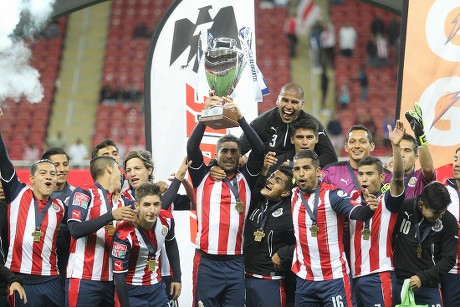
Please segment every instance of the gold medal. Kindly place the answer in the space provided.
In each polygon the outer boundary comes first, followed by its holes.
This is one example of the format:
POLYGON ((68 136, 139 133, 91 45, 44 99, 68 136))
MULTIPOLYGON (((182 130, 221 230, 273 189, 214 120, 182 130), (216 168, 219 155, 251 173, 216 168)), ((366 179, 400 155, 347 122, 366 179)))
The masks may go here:
POLYGON ((155 271, 158 264, 156 260, 152 259, 151 259, 147 260, 147 262, 148 270, 155 271))
POLYGON ((263 230, 261 229, 259 229, 253 233, 254 235, 254 241, 259 242, 261 242, 263 237, 265 237, 265 234, 263 230))
POLYGON ((417 253, 417 258, 420 259, 422 258, 422 248, 420 244, 417 248, 416 255, 417 253))
POLYGON ((235 207, 238 212, 239 213, 241 214, 244 210, 244 203, 240 201, 237 201, 235 207))
POLYGON ((460 230, 460 223, 458 223, 458 227, 460 230))
POLYGON ((113 236, 115 232, 115 228, 113 224, 109 224, 105 226, 105 228, 107 232, 108 236, 112 237, 113 236))
POLYGON ((313 224, 310 228, 311 236, 313 237, 317 237, 317 235, 319 231, 319 227, 315 224, 313 224))
POLYGON ((33 240, 35 242, 40 242, 41 240, 42 235, 43 237, 43 232, 42 234, 41 230, 36 230, 32 232, 33 240))
POLYGON ((369 240, 371 234, 371 230, 368 228, 364 228, 362 231, 362 236, 364 240, 369 240))

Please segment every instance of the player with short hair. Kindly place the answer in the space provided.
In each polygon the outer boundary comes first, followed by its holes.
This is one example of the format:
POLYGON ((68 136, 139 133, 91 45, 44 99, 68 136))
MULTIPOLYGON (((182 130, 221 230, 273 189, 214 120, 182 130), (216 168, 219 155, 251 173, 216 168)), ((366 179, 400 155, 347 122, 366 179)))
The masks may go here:
POLYGON ((164 284, 161 281, 161 271, 159 267, 160 255, 160 250, 165 247, 173 273, 171 287, 172 299, 176 300, 179 296, 181 291, 181 275, 178 246, 174 234, 174 220, 170 212, 161 209, 162 205, 160 188, 151 182, 145 182, 138 185, 135 192, 136 198, 135 206, 139 219, 136 227, 130 223, 122 223, 118 226, 114 236, 112 251, 114 278, 119 301, 122 306, 169 306, 164 284))
POLYGON ((114 306, 114 291, 112 265, 110 256, 112 241, 115 230, 116 222, 123 221, 134 222, 136 218, 135 211, 128 206, 132 204, 122 196, 115 202, 112 198, 112 194, 121 188, 121 175, 118 164, 111 156, 102 155, 94 158, 90 161, 90 173, 95 183, 82 185, 74 190, 69 200, 68 215, 68 226, 72 236, 70 254, 67 270, 66 291, 66 304, 71 307, 76 306, 114 306))

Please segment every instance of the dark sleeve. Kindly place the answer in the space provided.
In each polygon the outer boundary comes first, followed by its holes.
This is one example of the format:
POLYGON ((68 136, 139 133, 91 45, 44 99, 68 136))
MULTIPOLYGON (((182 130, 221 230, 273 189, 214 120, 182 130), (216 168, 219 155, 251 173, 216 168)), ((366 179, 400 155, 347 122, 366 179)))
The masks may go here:
POLYGON ((172 281, 175 282, 181 282, 181 271, 180 262, 179 251, 176 239, 175 238, 171 239, 173 240, 165 241, 165 247, 172 271, 172 281))
POLYGON ((119 273, 113 274, 113 276, 117 293, 119 302, 121 307, 128 307, 130 306, 129 302, 129 298, 127 285, 126 282, 127 272, 123 272, 125 273, 119 273))
MULTIPOLYGON (((251 145, 249 142, 245 132, 239 137, 241 149, 241 154, 243 155, 250 151, 251 149, 251 145)), ((259 130, 257 129, 258 125, 257 124, 258 118, 257 118, 251 122, 250 125, 255 132, 260 136, 261 134, 259 130)))
POLYGON ((21 278, 16 275, 12 272, 6 267, 2 264, 0 264, 0 280, 2 279, 6 281, 7 285, 11 285, 14 282, 18 282, 22 284, 22 282, 21 278))
POLYGON ((320 161, 320 166, 323 167, 331 163, 337 162, 338 158, 335 150, 328 136, 327 135, 323 125, 319 120, 315 119, 318 124, 319 132, 319 140, 315 147, 314 151, 317 153, 320 161))
POLYGON ((162 209, 169 209, 169 208, 171 204, 174 200, 178 192, 181 182, 176 178, 174 178, 171 184, 167 190, 165 191, 161 197, 162 199, 162 209))
POLYGON ((391 212, 395 213, 399 212, 399 210, 401 207, 405 199, 405 195, 404 190, 402 194, 400 195, 395 197, 391 195, 391 193, 389 189, 384 195, 386 208, 391 212))
POLYGON ((238 120, 238 121, 244 133, 244 134, 248 141, 253 152, 258 155, 262 155, 262 157, 265 153, 265 150, 264 145, 261 139, 257 133, 252 127, 252 126, 248 124, 245 118, 244 117, 238 120))
POLYGON ((187 159, 193 161, 191 167, 196 168, 200 167, 203 163, 203 157, 202 153, 200 149, 200 144, 202 140, 206 127, 205 125, 200 122, 195 126, 195 127, 187 142, 187 159))
POLYGON ((79 239, 79 238, 87 236, 103 227, 114 220, 111 212, 108 212, 97 218, 85 221, 78 222, 74 220, 69 220, 68 225, 70 233, 74 239, 79 239))
POLYGON ((420 278, 422 286, 429 284, 435 284, 439 283, 442 275, 447 273, 451 270, 455 263, 457 256, 458 239, 457 234, 458 230, 457 223, 454 217, 450 215, 445 224, 446 229, 439 245, 435 247, 433 243, 431 247, 433 254, 435 248, 440 248, 440 260, 428 269, 423 271, 417 272, 416 275, 420 278))
POLYGON ((357 205, 352 210, 349 215, 349 219, 361 221, 365 221, 370 219, 373 217, 374 213, 375 212, 371 210, 369 206, 365 206, 357 205))
POLYGON ((336 189, 329 192, 329 198, 331 205, 332 209, 337 213, 345 215, 350 219, 354 220, 365 221, 373 217, 374 212, 367 206, 362 206, 348 196, 345 192, 340 189, 336 189))
POLYGON ((13 165, 8 155, 7 149, 2 136, 0 132, 0 169, 2 178, 9 180, 14 174, 15 170, 13 165))

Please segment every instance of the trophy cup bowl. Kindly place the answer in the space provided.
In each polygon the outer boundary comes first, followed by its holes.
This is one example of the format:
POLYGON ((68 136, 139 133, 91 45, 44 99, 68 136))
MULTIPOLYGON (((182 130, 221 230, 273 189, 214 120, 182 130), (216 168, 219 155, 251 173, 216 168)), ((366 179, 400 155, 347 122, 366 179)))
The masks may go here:
MULTIPOLYGON (((244 54, 236 48, 236 40, 231 38, 215 38, 210 43, 209 47, 204 53, 204 63, 206 79, 210 88, 217 96, 221 97, 228 96, 232 94, 237 84, 246 65, 246 58, 244 54)), ((199 121, 214 129, 221 129, 235 127, 239 126, 238 121, 238 116, 236 111, 232 109, 228 109, 222 104, 202 111, 199 121)))

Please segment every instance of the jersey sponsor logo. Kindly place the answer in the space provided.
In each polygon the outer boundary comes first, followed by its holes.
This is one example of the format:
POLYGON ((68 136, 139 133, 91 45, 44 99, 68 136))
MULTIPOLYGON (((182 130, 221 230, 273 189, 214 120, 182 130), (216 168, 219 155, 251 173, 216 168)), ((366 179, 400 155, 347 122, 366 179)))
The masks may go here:
POLYGON ((162 236, 166 236, 168 232, 168 228, 166 226, 162 226, 161 232, 162 236))
POLYGON ((415 177, 411 177, 408 183, 408 187, 413 187, 411 188, 415 187, 417 180, 418 179, 414 176, 415 177))
POLYGON ((74 206, 83 207, 81 208, 86 209, 88 208, 88 204, 90 200, 90 198, 88 195, 78 192, 77 191, 74 195, 73 201, 72 204, 74 206))
POLYGON ((72 219, 76 219, 80 220, 81 218, 81 212, 78 210, 73 210, 72 213, 72 219))
POLYGON ((283 216, 283 208, 279 208, 273 212, 272 215, 272 216, 276 218, 281 216, 282 214, 283 216))
POLYGON ((127 246, 124 244, 118 242, 114 242, 113 244, 112 251, 112 256, 113 256, 117 258, 124 258, 126 255, 127 250, 127 246))
POLYGON ((441 220, 439 219, 437 219, 432 227, 432 229, 434 232, 438 232, 442 230, 443 229, 443 225, 441 220))
POLYGON ((123 262, 120 260, 115 260, 114 263, 114 271, 119 271, 123 270, 123 262))

